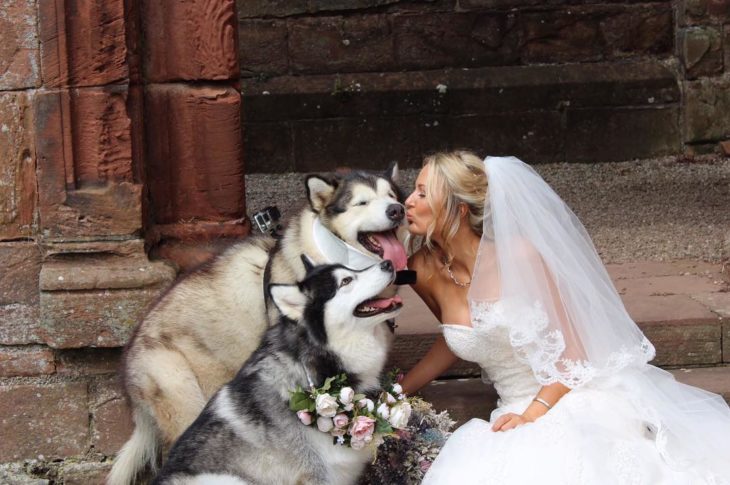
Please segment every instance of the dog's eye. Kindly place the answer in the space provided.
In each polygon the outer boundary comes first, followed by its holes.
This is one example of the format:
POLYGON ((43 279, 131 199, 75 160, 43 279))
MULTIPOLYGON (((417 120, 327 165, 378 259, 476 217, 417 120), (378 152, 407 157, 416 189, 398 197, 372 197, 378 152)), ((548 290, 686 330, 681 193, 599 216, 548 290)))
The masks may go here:
POLYGON ((353 278, 351 277, 346 277, 344 278, 343 278, 340 284, 340 288, 345 286, 349 284, 353 281, 353 278))
POLYGON ((357 206, 364 206, 368 204, 368 201, 364 200, 365 201, 361 201, 355 204, 357 206))
POLYGON ((390 195, 388 196, 394 199, 396 199, 396 195, 392 192, 391 192, 387 195, 390 195))

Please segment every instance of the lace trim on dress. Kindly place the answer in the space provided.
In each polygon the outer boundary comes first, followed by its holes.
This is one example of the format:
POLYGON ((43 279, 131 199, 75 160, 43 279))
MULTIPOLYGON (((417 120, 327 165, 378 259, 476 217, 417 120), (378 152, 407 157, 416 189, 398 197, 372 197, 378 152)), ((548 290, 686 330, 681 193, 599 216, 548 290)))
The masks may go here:
POLYGON ((577 387, 600 375, 609 375, 634 363, 643 364, 652 359, 655 354, 654 346, 645 337, 638 348, 631 349, 623 347, 610 355, 606 363, 599 369, 588 361, 566 358, 564 354, 566 347, 564 335, 560 329, 549 328, 549 319, 540 302, 536 300, 532 305, 521 303, 509 304, 502 300, 487 302, 470 300, 470 308, 473 327, 485 332, 497 327, 506 327, 509 332, 510 342, 518 357, 532 368, 536 378, 541 385, 548 385, 558 381, 571 388, 577 387))

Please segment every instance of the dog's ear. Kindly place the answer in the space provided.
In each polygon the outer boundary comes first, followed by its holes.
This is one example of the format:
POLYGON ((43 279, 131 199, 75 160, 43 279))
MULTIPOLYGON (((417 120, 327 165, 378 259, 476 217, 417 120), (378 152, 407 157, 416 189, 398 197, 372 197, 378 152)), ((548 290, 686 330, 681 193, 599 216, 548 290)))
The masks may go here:
POLYGON ((292 285, 273 284, 269 286, 269 293, 274 303, 281 313, 292 320, 297 321, 302 318, 307 299, 296 284, 292 285))
POLYGON ((302 253, 300 257, 305 268, 306 273, 308 274, 315 266, 315 264, 306 254, 302 253))
POLYGON ((324 209, 331 200, 337 186, 336 180, 328 180, 318 175, 311 175, 306 178, 307 196, 312 209, 319 213, 324 209))
POLYGON ((398 182, 399 172, 398 162, 397 161, 393 161, 386 170, 384 174, 385 177, 391 180, 396 183, 398 182))

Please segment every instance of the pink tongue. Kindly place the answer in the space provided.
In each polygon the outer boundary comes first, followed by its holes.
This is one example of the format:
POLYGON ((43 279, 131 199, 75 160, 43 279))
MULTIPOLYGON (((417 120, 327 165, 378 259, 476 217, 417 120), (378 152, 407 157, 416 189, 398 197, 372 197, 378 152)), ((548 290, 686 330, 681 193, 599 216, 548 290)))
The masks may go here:
POLYGON ((400 296, 397 295, 391 298, 377 299, 368 301, 365 305, 369 306, 382 309, 383 308, 387 308, 393 302, 398 303, 402 303, 402 300, 400 296))
POLYGON ((405 269, 407 265, 407 258, 404 246, 395 236, 394 232, 391 231, 383 233, 373 233, 373 235, 384 250, 383 259, 390 259, 397 270, 405 269))

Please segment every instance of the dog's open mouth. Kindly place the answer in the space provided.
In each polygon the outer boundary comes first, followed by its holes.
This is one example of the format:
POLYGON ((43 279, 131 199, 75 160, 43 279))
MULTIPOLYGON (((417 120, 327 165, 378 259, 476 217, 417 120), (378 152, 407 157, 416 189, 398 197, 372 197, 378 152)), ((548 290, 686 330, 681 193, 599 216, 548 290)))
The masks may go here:
POLYGON ((364 301, 356 307, 353 313, 355 317, 370 317, 382 313, 386 313, 394 311, 398 309, 402 306, 402 300, 400 296, 397 295, 391 298, 375 298, 364 301))
POLYGON ((358 234, 358 242, 368 250, 385 260, 391 260, 396 270, 401 270, 406 268, 407 264, 407 258, 404 246, 398 239, 394 230, 380 232, 362 232, 358 234))

